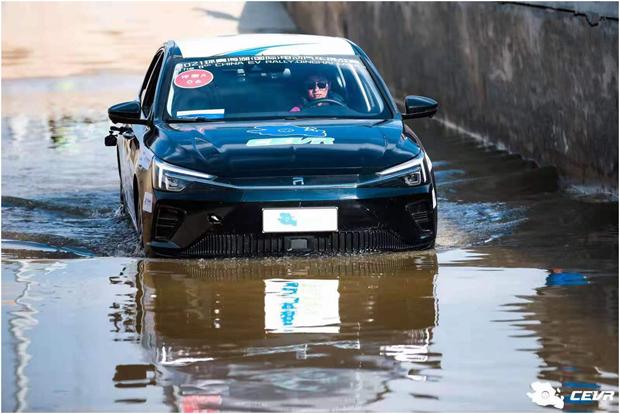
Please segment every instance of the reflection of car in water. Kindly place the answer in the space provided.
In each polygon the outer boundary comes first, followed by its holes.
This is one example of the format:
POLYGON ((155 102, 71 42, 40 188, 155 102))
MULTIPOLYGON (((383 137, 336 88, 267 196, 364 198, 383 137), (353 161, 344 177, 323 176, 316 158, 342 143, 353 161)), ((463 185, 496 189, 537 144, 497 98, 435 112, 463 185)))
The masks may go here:
POLYGON ((422 249, 433 248, 436 235, 436 196, 432 164, 419 139, 402 119, 432 116, 438 110, 435 100, 411 95, 405 99, 405 113, 400 113, 376 69, 361 49, 345 39, 302 35, 242 35, 188 42, 168 42, 155 54, 136 100, 109 108, 110 120, 125 126, 112 128, 105 145, 116 146, 121 182, 121 200, 139 233, 147 255, 196 257, 275 255, 312 252, 337 253, 357 251, 422 249), (283 222, 277 219, 282 212, 291 218, 283 222))
POLYGON ((342 404, 342 393, 358 402, 349 401, 352 407, 373 399, 384 390, 384 381, 396 372, 415 381, 426 380, 418 369, 425 364, 439 364, 429 349, 437 316, 433 281, 437 272, 436 256, 426 254, 421 256, 377 256, 284 262, 187 262, 141 261, 136 276, 137 313, 140 317, 140 342, 149 354, 159 382, 174 386, 178 404, 200 407, 211 406, 217 401, 230 407, 246 407, 251 402, 263 404, 265 408, 282 408, 298 399, 317 399, 311 404, 326 408, 342 404))

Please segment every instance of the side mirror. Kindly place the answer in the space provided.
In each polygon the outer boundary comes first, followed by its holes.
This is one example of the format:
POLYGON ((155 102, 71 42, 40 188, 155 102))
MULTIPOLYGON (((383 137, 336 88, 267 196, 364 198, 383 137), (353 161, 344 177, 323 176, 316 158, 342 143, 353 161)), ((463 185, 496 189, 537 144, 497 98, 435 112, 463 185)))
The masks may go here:
POLYGON ((408 119, 428 117, 432 117, 436 113, 438 109, 438 105, 437 101, 427 97, 412 95, 405 97, 405 113, 401 115, 404 119, 408 119))
POLYGON ((139 101, 130 101, 111 106, 108 110, 108 115, 110 119, 113 123, 132 124, 146 124, 149 122, 146 120, 141 118, 141 109, 139 101))

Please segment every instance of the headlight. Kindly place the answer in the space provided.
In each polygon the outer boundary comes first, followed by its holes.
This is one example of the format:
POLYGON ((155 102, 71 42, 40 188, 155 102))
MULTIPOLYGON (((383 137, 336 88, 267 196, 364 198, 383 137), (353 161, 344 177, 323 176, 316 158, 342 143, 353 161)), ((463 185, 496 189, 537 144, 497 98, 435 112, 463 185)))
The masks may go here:
POLYGON ((401 172, 404 173, 403 180, 408 186, 415 186, 427 182, 427 174, 424 165, 424 161, 426 154, 422 151, 418 156, 410 160, 376 173, 381 176, 393 175, 401 172))
POLYGON ((416 186, 421 184, 424 180, 423 181, 421 170, 423 169, 419 166, 417 166, 414 171, 411 172, 404 176, 403 177, 403 181, 409 186, 416 186))
POLYGON ((152 179, 153 188, 158 190, 178 192, 183 190, 192 182, 208 182, 213 180, 215 176, 175 166, 164 162, 155 157, 153 158, 152 179))

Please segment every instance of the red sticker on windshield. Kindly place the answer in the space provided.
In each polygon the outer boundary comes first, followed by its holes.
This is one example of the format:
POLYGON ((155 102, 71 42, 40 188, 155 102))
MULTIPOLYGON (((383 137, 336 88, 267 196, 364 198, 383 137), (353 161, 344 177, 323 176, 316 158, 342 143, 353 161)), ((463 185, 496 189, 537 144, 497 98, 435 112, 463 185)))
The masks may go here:
POLYGON ((214 78, 213 74, 207 70, 197 69, 194 69, 183 72, 176 76, 174 83, 177 87, 184 88, 197 88, 202 87, 209 84, 214 78))

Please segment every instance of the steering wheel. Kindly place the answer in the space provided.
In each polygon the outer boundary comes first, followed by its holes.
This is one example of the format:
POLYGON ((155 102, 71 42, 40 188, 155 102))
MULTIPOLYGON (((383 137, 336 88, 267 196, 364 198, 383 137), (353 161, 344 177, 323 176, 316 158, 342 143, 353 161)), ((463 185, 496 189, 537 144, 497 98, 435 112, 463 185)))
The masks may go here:
POLYGON ((312 101, 306 102, 303 106, 303 107, 308 108, 314 107, 320 104, 321 103, 325 103, 334 104, 343 107, 347 107, 345 104, 337 100, 328 98, 320 98, 322 99, 317 99, 312 101))

